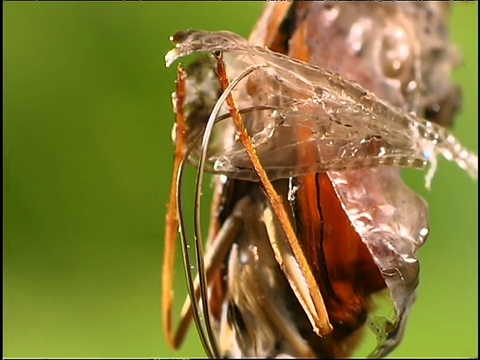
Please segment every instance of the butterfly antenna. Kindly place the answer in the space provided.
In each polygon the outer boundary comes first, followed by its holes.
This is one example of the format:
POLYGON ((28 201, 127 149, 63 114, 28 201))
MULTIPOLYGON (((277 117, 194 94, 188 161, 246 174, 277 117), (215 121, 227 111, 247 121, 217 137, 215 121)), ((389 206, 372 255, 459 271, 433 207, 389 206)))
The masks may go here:
POLYGON ((267 65, 257 65, 248 68, 235 78, 218 99, 210 115, 206 125, 202 140, 201 149, 198 165, 195 193, 194 217, 195 221, 194 229, 195 247, 197 258, 200 286, 200 294, 203 312, 205 316, 205 321, 206 329, 212 348, 212 352, 217 358, 219 355, 218 348, 211 324, 208 305, 207 282, 203 259, 203 251, 201 231, 201 220, 200 211, 201 203, 200 199, 208 147, 214 124, 216 123, 217 116, 224 102, 228 96, 238 84, 244 78, 257 69, 267 65))

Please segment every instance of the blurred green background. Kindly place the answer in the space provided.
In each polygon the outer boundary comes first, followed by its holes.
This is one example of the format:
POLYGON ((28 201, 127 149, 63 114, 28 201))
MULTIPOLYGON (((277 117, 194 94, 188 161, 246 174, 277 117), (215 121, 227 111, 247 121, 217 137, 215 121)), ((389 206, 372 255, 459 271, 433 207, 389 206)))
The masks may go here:
MULTIPOLYGON (((169 132, 173 123, 170 95, 174 88, 175 69, 165 69, 163 58, 170 46, 168 36, 181 29, 233 30, 247 37, 262 9, 262 3, 217 2, 105 3, 22 3, 4 2, 4 132, 4 357, 134 357, 203 356, 196 333, 191 330, 186 345, 179 351, 170 350, 163 339, 160 314, 160 282, 165 209, 167 204, 173 149, 169 132)), ((478 355, 478 271, 477 243, 478 185, 454 165, 441 160, 430 193, 423 188, 423 173, 407 172, 406 179, 430 204, 431 236, 419 255, 422 266, 418 300, 411 315, 403 344, 391 356, 474 357, 478 355)), ((477 3, 453 5, 452 36, 463 54, 464 63, 454 75, 464 91, 464 107, 453 131, 468 148, 476 150, 478 145, 477 102, 477 3)), ((179 302, 185 295, 183 272, 177 264, 176 294, 179 302)))

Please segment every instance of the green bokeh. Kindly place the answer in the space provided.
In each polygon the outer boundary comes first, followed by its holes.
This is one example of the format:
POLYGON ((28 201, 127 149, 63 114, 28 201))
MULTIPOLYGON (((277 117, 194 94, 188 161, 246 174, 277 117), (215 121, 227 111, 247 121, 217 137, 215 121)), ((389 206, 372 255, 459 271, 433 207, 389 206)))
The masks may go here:
MULTIPOLYGON (((163 338, 160 315, 160 281, 165 208, 167 202, 173 150, 170 135, 173 120, 170 97, 174 87, 175 70, 164 68, 163 58, 170 45, 167 38, 178 29, 196 28, 212 30, 227 29, 247 36, 262 8, 260 3, 185 2, 181 3, 9 3, 4 4, 5 15, 4 176, 4 357, 104 357, 203 356, 196 333, 191 331, 185 346, 179 351, 169 350, 163 338)), ((431 237, 420 253, 422 269, 418 300, 412 312, 403 344, 391 356, 477 356, 478 299, 477 246, 478 187, 454 165, 442 160, 430 193, 423 189, 423 173, 408 172, 406 179, 430 204, 431 237)), ((464 63, 454 75, 464 91, 464 109, 453 131, 469 149, 478 149, 477 102, 477 4, 455 4, 452 20, 452 36, 463 54, 464 63)), ((176 272, 178 302, 185 296, 180 263, 176 272)))

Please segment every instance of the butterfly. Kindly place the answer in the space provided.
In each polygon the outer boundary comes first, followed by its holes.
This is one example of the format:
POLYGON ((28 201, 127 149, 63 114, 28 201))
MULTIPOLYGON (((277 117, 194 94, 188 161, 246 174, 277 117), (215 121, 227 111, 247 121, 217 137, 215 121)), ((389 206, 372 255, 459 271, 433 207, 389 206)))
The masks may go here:
POLYGON ((163 307, 165 334, 174 347, 180 346, 190 321, 194 319, 207 355, 211 357, 349 357, 361 341, 366 326, 377 336, 377 345, 370 356, 385 356, 399 344, 417 288, 419 269, 415 253, 428 237, 428 205, 408 188, 400 178, 399 168, 423 169, 430 164, 425 183, 430 187, 438 154, 455 163, 476 180, 478 172, 478 156, 464 148, 444 126, 450 124, 457 108, 459 92, 447 77, 456 62, 456 54, 447 37, 446 20, 447 6, 440 3, 310 3, 269 3, 248 41, 231 32, 184 31, 172 36, 174 47, 166 56, 167 67, 182 57, 201 55, 187 68, 179 67, 174 103, 176 122, 173 132, 176 148, 165 247, 163 307), (180 324, 175 334, 172 330, 171 272, 176 230, 180 231, 189 296, 182 311, 180 324), (194 245, 198 278, 190 274, 193 264, 185 232, 182 196, 183 169, 188 162, 198 168, 194 213, 194 245), (201 235, 200 198, 204 171, 215 174, 212 215, 205 252, 201 235), (386 307, 377 305, 382 297, 388 302, 386 307))

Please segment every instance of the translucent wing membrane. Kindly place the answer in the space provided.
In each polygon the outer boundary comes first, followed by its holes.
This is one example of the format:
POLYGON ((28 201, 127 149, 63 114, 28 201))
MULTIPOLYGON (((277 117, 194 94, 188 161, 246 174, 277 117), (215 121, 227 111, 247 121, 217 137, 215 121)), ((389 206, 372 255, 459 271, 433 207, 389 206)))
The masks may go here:
MULTIPOLYGON (((271 180, 315 172, 344 170, 384 166, 423 168, 428 161, 435 165, 436 156, 440 154, 457 164, 476 179, 478 171, 477 156, 464 149, 443 127, 412 115, 380 99, 357 84, 343 78, 336 74, 250 44, 238 35, 228 32, 209 32, 189 31, 175 35, 176 47, 165 56, 167 65, 182 57, 196 53, 221 51, 224 55, 230 80, 249 67, 261 65, 267 65, 253 72, 234 89, 233 94, 240 110, 248 108, 252 110, 242 116, 259 157, 271 180)), ((223 118, 214 126, 213 139, 209 144, 206 170, 238 179, 257 180, 256 175, 240 142, 233 136, 235 132, 226 108, 222 108, 216 119, 223 118)), ((189 161, 195 163, 201 146, 201 141, 191 138, 193 150, 189 161)), ((192 133, 202 133, 205 123, 189 119, 192 133)), ((432 171, 427 180, 431 180, 432 171)))

